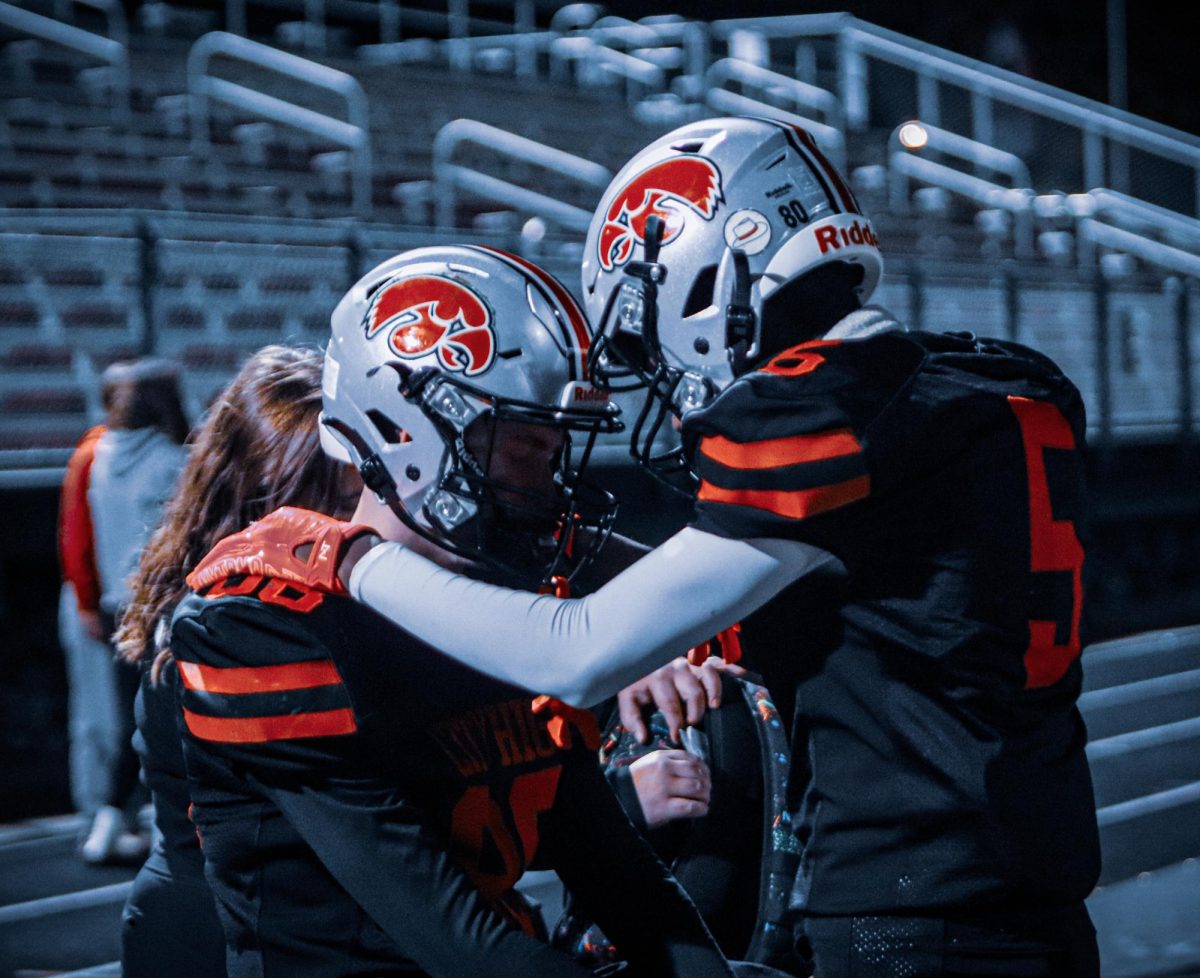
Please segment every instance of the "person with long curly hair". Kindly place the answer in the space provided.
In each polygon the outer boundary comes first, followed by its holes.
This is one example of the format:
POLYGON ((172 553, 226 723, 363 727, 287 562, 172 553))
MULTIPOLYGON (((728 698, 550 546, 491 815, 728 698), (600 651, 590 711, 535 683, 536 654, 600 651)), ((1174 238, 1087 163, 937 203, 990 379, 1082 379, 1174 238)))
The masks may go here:
POLYGON ((132 594, 115 639, 121 657, 141 669, 134 742, 154 804, 157 832, 155 845, 135 881, 123 914, 122 961, 124 978, 209 978, 225 974, 225 942, 212 895, 203 877, 204 861, 196 831, 188 819, 190 799, 178 725, 177 672, 167 641, 172 610, 188 590, 184 579, 217 541, 282 506, 297 506, 330 514, 351 512, 361 484, 352 469, 328 458, 320 449, 317 420, 321 407, 322 355, 314 349, 271 345, 253 354, 214 403, 195 437, 173 498, 167 503, 161 523, 143 553, 132 586, 132 594))

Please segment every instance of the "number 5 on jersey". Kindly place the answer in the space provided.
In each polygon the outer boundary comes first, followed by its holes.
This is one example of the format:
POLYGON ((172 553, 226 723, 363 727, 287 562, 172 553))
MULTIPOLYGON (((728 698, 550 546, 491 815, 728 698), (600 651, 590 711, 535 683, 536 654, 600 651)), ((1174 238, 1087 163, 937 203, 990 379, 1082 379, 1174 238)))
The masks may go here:
POLYGON ((1029 495, 1031 574, 1068 571, 1071 575, 1071 600, 1068 615, 1050 620, 1030 619, 1029 624, 1029 644, 1024 657, 1027 689, 1047 687, 1061 679, 1080 652, 1080 619, 1082 608, 1082 570, 1084 552, 1072 520, 1054 520, 1045 449, 1075 450, 1077 446, 1071 428, 1060 410, 1052 403, 1011 396, 1007 398, 1020 426, 1024 447, 1029 495), (1065 633, 1065 641, 1058 640, 1065 633))

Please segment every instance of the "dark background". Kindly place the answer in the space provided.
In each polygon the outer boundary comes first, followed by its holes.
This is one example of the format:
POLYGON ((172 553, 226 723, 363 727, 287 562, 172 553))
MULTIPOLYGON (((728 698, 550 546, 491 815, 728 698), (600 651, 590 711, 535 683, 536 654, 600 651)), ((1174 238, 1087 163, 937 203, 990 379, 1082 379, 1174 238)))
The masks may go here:
MULTIPOLYGON (((0 642, 0 820, 70 810, 66 779, 66 680, 56 632, 58 573, 55 542, 56 489, 13 489, 0 492, 0 642)), ((1195 567, 1200 548, 1200 469, 1193 449, 1163 446, 1156 449, 1122 449, 1093 457, 1091 465, 1092 514, 1090 551, 1092 640, 1200 622, 1200 595, 1195 567)), ((683 3, 610 0, 608 12, 635 18, 654 13, 678 13, 697 18, 815 13, 844 9, 867 21, 969 56, 983 57, 989 30, 1005 19, 1017 28, 1028 52, 1024 68, 1031 77, 1099 101, 1107 101, 1106 0, 1002 0, 996 3, 901 3, 873 0, 828 7, 802 2, 683 3)), ((1200 35, 1200 5, 1129 1, 1126 11, 1130 111, 1189 132, 1200 132, 1200 73, 1194 48, 1200 35)), ((654 516, 664 501, 633 474, 609 474, 622 498, 639 501, 637 509, 625 509, 625 527, 648 539, 662 536, 678 515, 654 516)), ((500 3, 472 2, 472 15, 500 17, 500 3)), ((538 2, 538 20, 544 25, 560 3, 538 2)), ((444 12, 444 1, 424 5, 444 12)))

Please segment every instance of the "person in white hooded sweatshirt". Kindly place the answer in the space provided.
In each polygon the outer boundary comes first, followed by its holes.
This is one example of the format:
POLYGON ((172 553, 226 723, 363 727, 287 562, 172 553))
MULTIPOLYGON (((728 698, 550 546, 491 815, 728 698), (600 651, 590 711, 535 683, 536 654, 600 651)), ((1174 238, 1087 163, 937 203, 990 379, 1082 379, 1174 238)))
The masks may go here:
MULTIPOLYGON (((107 415, 107 428, 96 444, 87 493, 93 526, 96 565, 100 581, 100 614, 105 637, 110 640, 122 609, 130 597, 129 582, 144 546, 159 520, 164 501, 170 496, 187 454, 183 444, 189 430, 176 369, 164 360, 146 359, 112 364, 103 375, 102 396, 107 415)), ((108 773, 107 801, 97 811, 80 853, 87 862, 99 863, 121 855, 134 855, 140 847, 132 844, 130 853, 120 851, 129 806, 138 786, 138 759, 132 747, 133 703, 139 681, 135 667, 113 660, 118 706, 119 750, 108 773)))

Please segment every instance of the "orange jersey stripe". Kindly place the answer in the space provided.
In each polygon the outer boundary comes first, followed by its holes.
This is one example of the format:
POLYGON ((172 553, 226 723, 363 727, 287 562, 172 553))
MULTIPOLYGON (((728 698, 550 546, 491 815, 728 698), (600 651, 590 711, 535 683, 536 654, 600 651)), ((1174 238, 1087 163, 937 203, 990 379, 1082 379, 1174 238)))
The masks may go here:
POLYGON ((738 443, 719 435, 702 439, 700 449, 705 456, 726 467, 736 469, 769 469, 824 460, 860 453, 861 444, 848 427, 820 434, 791 436, 746 443, 738 443))
POLYGON ((789 491, 769 490, 726 489, 706 482, 701 483, 698 498, 703 501, 740 505, 763 510, 791 519, 803 519, 850 503, 868 497, 870 489, 869 476, 861 476, 847 481, 810 489, 789 491))
POLYGON ((224 743, 261 743, 280 740, 345 735, 356 732, 357 725, 351 708, 285 715, 245 718, 220 718, 198 714, 185 708, 183 714, 189 731, 199 739, 224 743))
POLYGON ((218 668, 192 662, 178 661, 181 678, 186 689, 196 691, 225 694, 246 694, 287 691, 341 684, 341 680, 331 660, 318 660, 273 666, 218 668))

